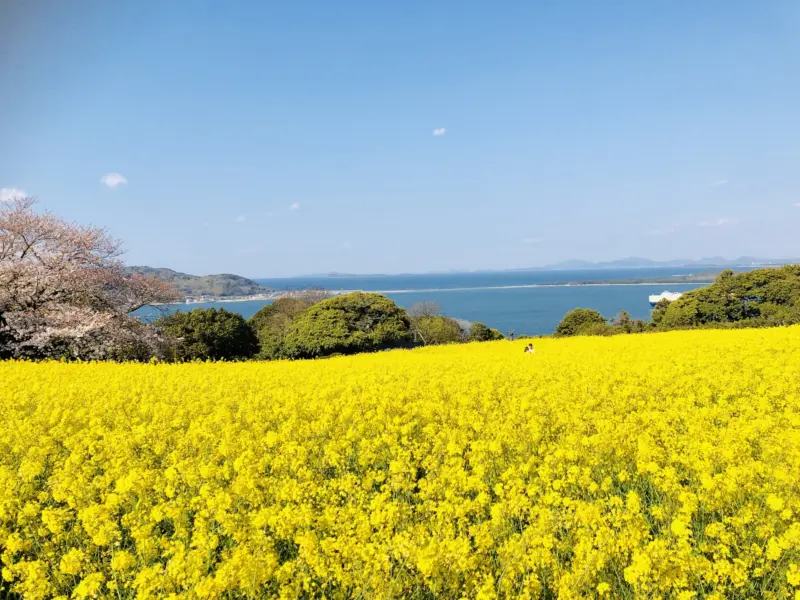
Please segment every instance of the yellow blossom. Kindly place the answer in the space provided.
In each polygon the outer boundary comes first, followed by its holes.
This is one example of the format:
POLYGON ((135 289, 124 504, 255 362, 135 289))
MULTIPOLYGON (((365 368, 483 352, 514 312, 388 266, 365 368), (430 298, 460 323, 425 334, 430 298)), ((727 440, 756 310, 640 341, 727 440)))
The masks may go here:
POLYGON ((767 504, 772 510, 777 512, 783 510, 784 506, 783 500, 774 494, 769 494, 766 499, 767 504))
POLYGON ((86 557, 85 553, 80 549, 76 548, 72 548, 62 556, 59 565, 59 570, 63 573, 71 575, 78 575, 82 569, 83 563, 86 557))
POLYGON ((99 573, 92 573, 85 577, 75 588, 71 597, 77 600, 81 600, 99 597, 101 592, 104 581, 104 577, 99 573))
POLYGON ((786 572, 787 582, 792 586, 800 586, 800 569, 796 563, 792 563, 788 565, 787 574, 786 572))
POLYGON ((130 552, 124 551, 115 552, 111 559, 110 565, 112 570, 120 572, 124 572, 130 569, 136 562, 135 557, 130 552))
POLYGON ((383 599, 433 594, 441 600, 559 597, 698 598, 790 598, 800 593, 800 522, 800 326, 757 330, 705 331, 540 340, 533 358, 517 343, 501 341, 333 358, 325 361, 215 364, 148 364, 0 362, 0 558, 5 588, 23 600, 98 598, 248 598, 353 597, 383 599))

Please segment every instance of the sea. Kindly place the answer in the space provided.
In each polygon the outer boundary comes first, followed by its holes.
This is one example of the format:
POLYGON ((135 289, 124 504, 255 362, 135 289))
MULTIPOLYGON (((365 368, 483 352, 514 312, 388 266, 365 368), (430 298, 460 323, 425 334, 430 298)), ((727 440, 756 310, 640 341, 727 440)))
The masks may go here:
MULTIPOLYGON (((566 312, 577 307, 594 309, 610 319, 623 309, 634 318, 647 319, 651 311, 648 296, 666 291, 683 292, 698 288, 705 284, 586 284, 592 282, 658 278, 667 283, 671 277, 696 273, 698 268, 626 268, 612 269, 544 271, 504 271, 490 272, 361 276, 320 276, 256 279, 258 283, 277 291, 318 287, 337 292, 362 290, 384 294, 406 309, 419 301, 435 301, 447 316, 472 322, 479 321, 506 334, 513 330, 516 335, 542 335, 552 333, 566 312)), ((170 306, 167 310, 187 310, 216 307, 239 313, 248 318, 271 301, 243 301, 202 303, 170 306)))

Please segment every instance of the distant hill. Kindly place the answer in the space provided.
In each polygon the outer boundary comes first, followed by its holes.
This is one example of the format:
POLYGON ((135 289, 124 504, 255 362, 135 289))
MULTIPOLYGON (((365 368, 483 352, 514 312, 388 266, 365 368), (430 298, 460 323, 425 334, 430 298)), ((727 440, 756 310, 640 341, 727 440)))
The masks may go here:
POLYGON ((697 260, 689 259, 676 259, 664 261, 656 261, 645 258, 633 257, 609 261, 599 261, 571 260, 536 268, 515 270, 564 270, 595 269, 662 267, 738 267, 775 266, 798 263, 798 259, 773 259, 745 256, 732 259, 727 259, 723 257, 708 257, 697 260))
POLYGON ((174 283, 185 296, 209 296, 224 297, 247 296, 268 293, 270 290, 252 280, 233 274, 221 274, 198 276, 179 272, 165 268, 156 268, 145 266, 131 266, 126 268, 126 272, 154 276, 169 282, 174 283))

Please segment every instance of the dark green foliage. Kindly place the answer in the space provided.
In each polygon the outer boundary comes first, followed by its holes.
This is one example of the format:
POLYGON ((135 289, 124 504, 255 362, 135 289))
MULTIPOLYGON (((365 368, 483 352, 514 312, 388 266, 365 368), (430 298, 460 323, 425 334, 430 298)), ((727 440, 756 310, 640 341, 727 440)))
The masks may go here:
POLYGON ((310 299, 302 298, 285 297, 277 300, 261 309, 249 319, 249 323, 255 332, 259 340, 260 348, 256 358, 263 360, 270 360, 284 357, 284 342, 295 320, 314 303, 310 299))
POLYGON ((729 270, 720 274, 715 283, 710 286, 686 293, 678 299, 664 306, 657 305, 653 315, 653 320, 659 328, 672 329, 715 326, 726 327, 745 325, 754 327, 786 325, 800 323, 800 265, 791 265, 786 267, 761 269, 737 274, 729 270))
POLYGON ((623 310, 613 319, 609 322, 597 311, 589 309, 575 309, 566 314, 556 329, 556 336, 564 337, 576 335, 585 335, 606 336, 645 332, 648 328, 648 324, 642 320, 633 320, 627 312, 623 310))
POLYGON ((627 311, 623 310, 611 322, 609 334, 626 333, 640 333, 646 330, 648 326, 646 322, 642 320, 633 320, 627 311))
POLYGON ((596 335, 597 325, 605 327, 607 322, 606 320, 598 311, 590 309, 576 308, 566 314, 558 325, 555 332, 556 336, 562 337, 586 334, 591 328, 596 335))
POLYGON ((286 355, 293 358, 310 358, 324 356, 336 353, 349 354, 409 346, 411 342, 410 322, 406 312, 386 297, 372 293, 353 293, 328 299, 314 305, 297 318, 291 326, 284 343, 286 355))
POLYGON ((201 360, 237 360, 251 358, 258 350, 258 340, 253 330, 240 314, 220 309, 197 309, 187 312, 176 312, 161 319, 156 323, 172 341, 172 358, 178 361, 201 360))
POLYGON ((625 330, 629 332, 632 327, 632 320, 629 313, 625 310, 621 310, 618 314, 616 318, 612 322, 612 324, 625 330))
POLYGON ((11 358, 13 355, 13 348, 16 340, 12 330, 9 329, 3 315, 2 311, 0 311, 0 360, 11 358))
POLYGON ((598 312, 581 309, 577 309, 567 314, 556 330, 556 336, 578 335, 609 335, 659 330, 703 328, 735 328, 781 326, 800 323, 800 265, 790 265, 779 268, 767 268, 739 273, 730 270, 722 271, 712 285, 685 293, 676 301, 660 300, 652 311, 651 321, 632 320, 624 310, 609 324, 605 324, 598 312))
POLYGON ((285 315, 293 319, 307 309, 311 304, 300 299, 289 297, 280 298, 265 306, 253 315, 249 320, 250 325, 257 331, 264 327, 269 326, 275 315, 285 315))
POLYGON ((662 298, 655 306, 652 311, 651 316, 651 322, 655 327, 660 326, 663 320, 665 314, 671 302, 669 300, 662 298))
MULTIPOLYGON (((480 322, 475 322, 471 324, 469 334, 469 341, 489 341, 505 339, 502 333, 496 329, 492 329, 480 322)), ((519 339, 523 339, 521 335, 519 339)))
POLYGON ((625 333, 622 328, 615 327, 606 323, 588 323, 578 330, 580 332, 574 335, 601 336, 609 336, 618 333, 625 333))

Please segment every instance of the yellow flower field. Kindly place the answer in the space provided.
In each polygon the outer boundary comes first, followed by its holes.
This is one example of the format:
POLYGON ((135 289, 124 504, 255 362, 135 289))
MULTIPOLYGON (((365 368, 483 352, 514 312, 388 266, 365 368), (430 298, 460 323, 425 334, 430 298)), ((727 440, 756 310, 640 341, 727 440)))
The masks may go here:
POLYGON ((697 332, 537 341, 535 356, 522 353, 525 342, 474 344, 293 363, 154 365, 0 363, 0 546, 5 586, 25 598, 474 598, 800 598, 800 328, 697 332))

